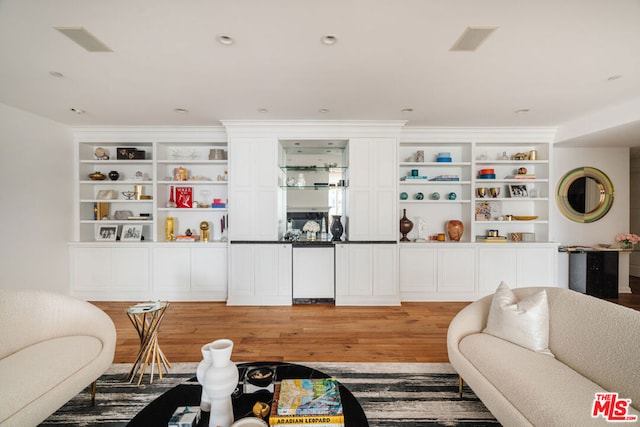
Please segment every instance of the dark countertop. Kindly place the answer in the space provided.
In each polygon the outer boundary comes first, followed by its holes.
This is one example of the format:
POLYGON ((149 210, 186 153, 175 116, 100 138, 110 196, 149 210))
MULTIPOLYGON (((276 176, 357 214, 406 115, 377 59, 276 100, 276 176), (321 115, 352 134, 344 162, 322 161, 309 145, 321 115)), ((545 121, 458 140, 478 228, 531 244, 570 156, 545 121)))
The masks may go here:
POLYGON ((231 244, 291 244, 294 246, 332 246, 336 244, 396 244, 396 241, 380 241, 376 240, 366 241, 351 241, 347 240, 331 241, 314 240, 312 241, 303 240, 295 241, 281 240, 265 241, 243 240, 230 241, 231 244))

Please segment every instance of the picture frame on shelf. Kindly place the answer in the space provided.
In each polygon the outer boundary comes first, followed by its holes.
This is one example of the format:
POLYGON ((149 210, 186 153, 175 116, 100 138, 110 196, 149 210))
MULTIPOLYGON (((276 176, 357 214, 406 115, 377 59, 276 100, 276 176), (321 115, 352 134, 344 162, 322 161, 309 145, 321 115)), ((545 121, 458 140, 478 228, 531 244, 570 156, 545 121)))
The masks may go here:
POLYGON ((513 198, 527 198, 528 196, 528 189, 526 184, 511 184, 507 187, 509 187, 510 197, 513 198))
POLYGON ((111 225, 101 225, 97 227, 96 233, 95 237, 96 241, 116 241, 117 236, 118 226, 113 224, 111 225))
POLYGON ((126 224, 122 226, 120 238, 121 241, 141 241, 142 235, 143 226, 138 224, 126 224))
POLYGON ((110 200, 117 199, 116 191, 112 190, 99 190, 96 197, 99 200, 110 200))

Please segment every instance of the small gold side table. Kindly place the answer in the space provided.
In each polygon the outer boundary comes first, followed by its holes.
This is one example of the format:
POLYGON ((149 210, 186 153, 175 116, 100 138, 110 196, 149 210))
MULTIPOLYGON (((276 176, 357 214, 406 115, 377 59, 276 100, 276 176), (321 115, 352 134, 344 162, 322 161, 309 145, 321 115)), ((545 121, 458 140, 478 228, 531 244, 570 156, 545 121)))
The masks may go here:
POLYGON ((159 379, 162 379, 163 371, 167 372, 171 365, 158 344, 158 330, 166 311, 169 306, 168 302, 157 301, 141 303, 129 307, 126 311, 129 318, 138 333, 140 340, 140 348, 136 359, 132 367, 127 376, 127 380, 131 383, 139 371, 138 387, 140 385, 147 366, 150 365, 150 383, 153 382, 155 364, 157 363, 159 379))

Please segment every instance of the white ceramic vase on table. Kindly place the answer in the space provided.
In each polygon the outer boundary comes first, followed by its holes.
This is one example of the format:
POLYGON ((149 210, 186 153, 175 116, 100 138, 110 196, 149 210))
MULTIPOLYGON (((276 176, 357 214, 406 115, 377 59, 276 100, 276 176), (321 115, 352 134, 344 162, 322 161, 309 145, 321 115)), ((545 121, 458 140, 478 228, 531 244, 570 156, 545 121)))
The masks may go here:
POLYGON ((210 403, 210 407, 211 411, 210 416, 209 427, 230 427, 234 421, 233 408, 231 399, 231 395, 237 387, 239 376, 238 368, 230 359, 233 348, 233 341, 226 339, 219 339, 203 347, 203 352, 208 351, 211 363, 205 371, 202 381, 203 390, 210 403))
MULTIPOLYGON (((201 347, 201 351, 203 359, 199 364, 196 371, 196 377, 199 384, 202 385, 204 384, 204 380, 205 374, 207 370, 211 365, 211 359, 210 344, 212 343, 208 343, 201 347)), ((207 395, 203 385, 202 390, 200 407, 202 411, 210 412, 211 408, 211 404, 210 400, 207 395)))

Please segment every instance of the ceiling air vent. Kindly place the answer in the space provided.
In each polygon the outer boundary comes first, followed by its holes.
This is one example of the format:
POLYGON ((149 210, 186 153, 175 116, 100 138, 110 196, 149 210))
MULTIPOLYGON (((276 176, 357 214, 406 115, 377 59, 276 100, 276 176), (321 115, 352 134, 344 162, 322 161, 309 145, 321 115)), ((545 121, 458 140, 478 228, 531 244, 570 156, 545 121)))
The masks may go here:
POLYGON ((499 27, 467 27, 463 33, 453 45, 450 49, 450 51, 468 51, 466 52, 474 51, 499 27))
POLYGON ((82 27, 53 27, 58 31, 66 36, 89 52, 113 52, 108 46, 98 39, 84 28, 82 27))

